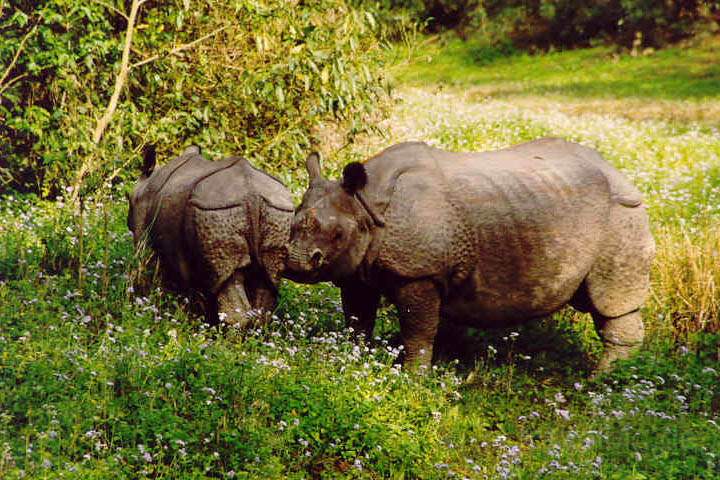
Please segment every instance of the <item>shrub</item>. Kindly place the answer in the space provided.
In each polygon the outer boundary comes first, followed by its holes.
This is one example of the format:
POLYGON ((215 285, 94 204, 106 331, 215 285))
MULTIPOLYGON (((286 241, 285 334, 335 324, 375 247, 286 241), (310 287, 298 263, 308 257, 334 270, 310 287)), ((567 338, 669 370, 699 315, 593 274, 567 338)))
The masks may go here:
POLYGON ((14 0, 0 10, 0 26, 4 40, 0 47, 0 172, 9 186, 39 192, 42 196, 55 195, 64 187, 85 177, 91 190, 114 178, 128 176, 128 167, 134 166, 139 149, 147 142, 158 142, 161 153, 174 154, 185 144, 198 143, 212 154, 244 153, 272 171, 294 167, 313 142, 313 129, 323 121, 343 121, 347 131, 362 130, 361 119, 383 92, 384 83, 376 68, 380 60, 375 18, 369 10, 351 7, 346 0, 325 0, 296 3, 277 0, 264 2, 237 0, 233 2, 149 2, 141 7, 132 44, 129 76, 111 123, 98 146, 91 138, 98 119, 106 108, 119 68, 127 23, 126 15, 107 2, 84 2, 77 0, 31 2, 14 0))
POLYGON ((473 22, 477 12, 481 11, 479 0, 385 0, 379 3, 387 10, 403 10, 409 12, 426 25, 427 31, 436 32, 446 29, 456 29, 461 32, 473 22))

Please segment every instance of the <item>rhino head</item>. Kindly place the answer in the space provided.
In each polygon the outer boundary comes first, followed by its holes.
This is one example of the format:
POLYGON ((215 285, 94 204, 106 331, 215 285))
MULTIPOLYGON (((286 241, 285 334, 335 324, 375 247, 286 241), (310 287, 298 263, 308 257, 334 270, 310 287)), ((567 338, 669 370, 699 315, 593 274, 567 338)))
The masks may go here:
POLYGON ((148 188, 149 179, 153 172, 156 164, 156 150, 154 145, 145 146, 143 157, 143 164, 141 167, 141 175, 136 184, 131 194, 128 195, 129 211, 128 209, 127 225, 133 236, 134 243, 137 247, 145 234, 151 220, 150 215, 153 200, 148 188))
POLYGON ((369 181, 364 164, 356 162, 350 163, 344 168, 342 181, 327 180, 322 176, 319 155, 314 153, 307 158, 306 165, 310 181, 309 186, 303 197, 301 205, 297 209, 293 220, 288 251, 288 261, 285 275, 292 280, 305 283, 314 283, 322 281, 337 281, 352 275, 362 262, 371 240, 373 226, 381 225, 382 221, 374 215, 363 198, 361 191, 369 181))

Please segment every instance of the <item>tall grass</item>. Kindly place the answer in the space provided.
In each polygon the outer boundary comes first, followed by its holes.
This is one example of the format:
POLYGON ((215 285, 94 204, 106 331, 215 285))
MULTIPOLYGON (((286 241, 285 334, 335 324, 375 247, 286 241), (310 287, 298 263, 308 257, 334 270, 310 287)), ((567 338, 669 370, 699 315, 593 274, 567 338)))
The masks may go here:
POLYGON ((662 326, 668 333, 682 341, 687 341, 691 334, 699 332, 720 332, 720 225, 715 221, 709 221, 704 225, 694 225, 693 229, 665 226, 656 230, 657 252, 653 272, 653 292, 650 308, 654 315, 663 319, 662 326))

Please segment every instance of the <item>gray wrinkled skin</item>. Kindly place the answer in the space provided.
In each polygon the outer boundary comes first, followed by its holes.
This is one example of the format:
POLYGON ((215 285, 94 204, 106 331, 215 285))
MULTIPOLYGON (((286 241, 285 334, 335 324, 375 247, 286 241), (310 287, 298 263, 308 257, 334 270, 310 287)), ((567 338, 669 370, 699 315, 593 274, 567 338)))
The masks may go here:
POLYGON ((594 150, 558 139, 544 139, 497 151, 480 153, 451 153, 417 142, 397 144, 353 169, 346 167, 342 182, 322 179, 317 155, 307 158, 311 183, 293 220, 286 277, 305 282, 331 281, 340 287, 345 315, 352 324, 369 335, 372 331, 380 295, 388 297, 398 308, 407 363, 427 365, 431 361, 434 341, 440 320, 479 327, 504 327, 547 315, 568 304, 581 311, 591 313, 606 348, 598 369, 607 370, 614 360, 627 357, 643 340, 643 321, 638 311, 649 292, 649 272, 655 249, 640 192, 594 150))
POLYGON ((214 162, 203 158, 198 147, 191 147, 162 167, 154 171, 154 151, 146 155, 144 171, 129 199, 128 227, 132 231, 136 247, 145 237, 159 259, 165 285, 176 291, 200 291, 206 299, 208 318, 213 324, 219 316, 235 326, 244 327, 250 323, 249 310, 260 309, 268 312, 275 308, 279 279, 285 265, 287 244, 293 209, 290 193, 281 182, 254 167, 245 159, 233 157, 214 162))

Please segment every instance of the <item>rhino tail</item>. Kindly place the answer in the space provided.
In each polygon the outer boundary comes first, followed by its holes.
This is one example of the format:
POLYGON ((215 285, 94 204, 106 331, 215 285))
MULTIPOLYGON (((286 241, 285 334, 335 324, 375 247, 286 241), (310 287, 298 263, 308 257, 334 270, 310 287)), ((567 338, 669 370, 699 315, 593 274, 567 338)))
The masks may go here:
POLYGON ((624 207, 633 208, 641 206, 643 202, 642 196, 638 193, 634 195, 632 194, 620 194, 614 193, 612 196, 612 200, 617 203, 624 207))

